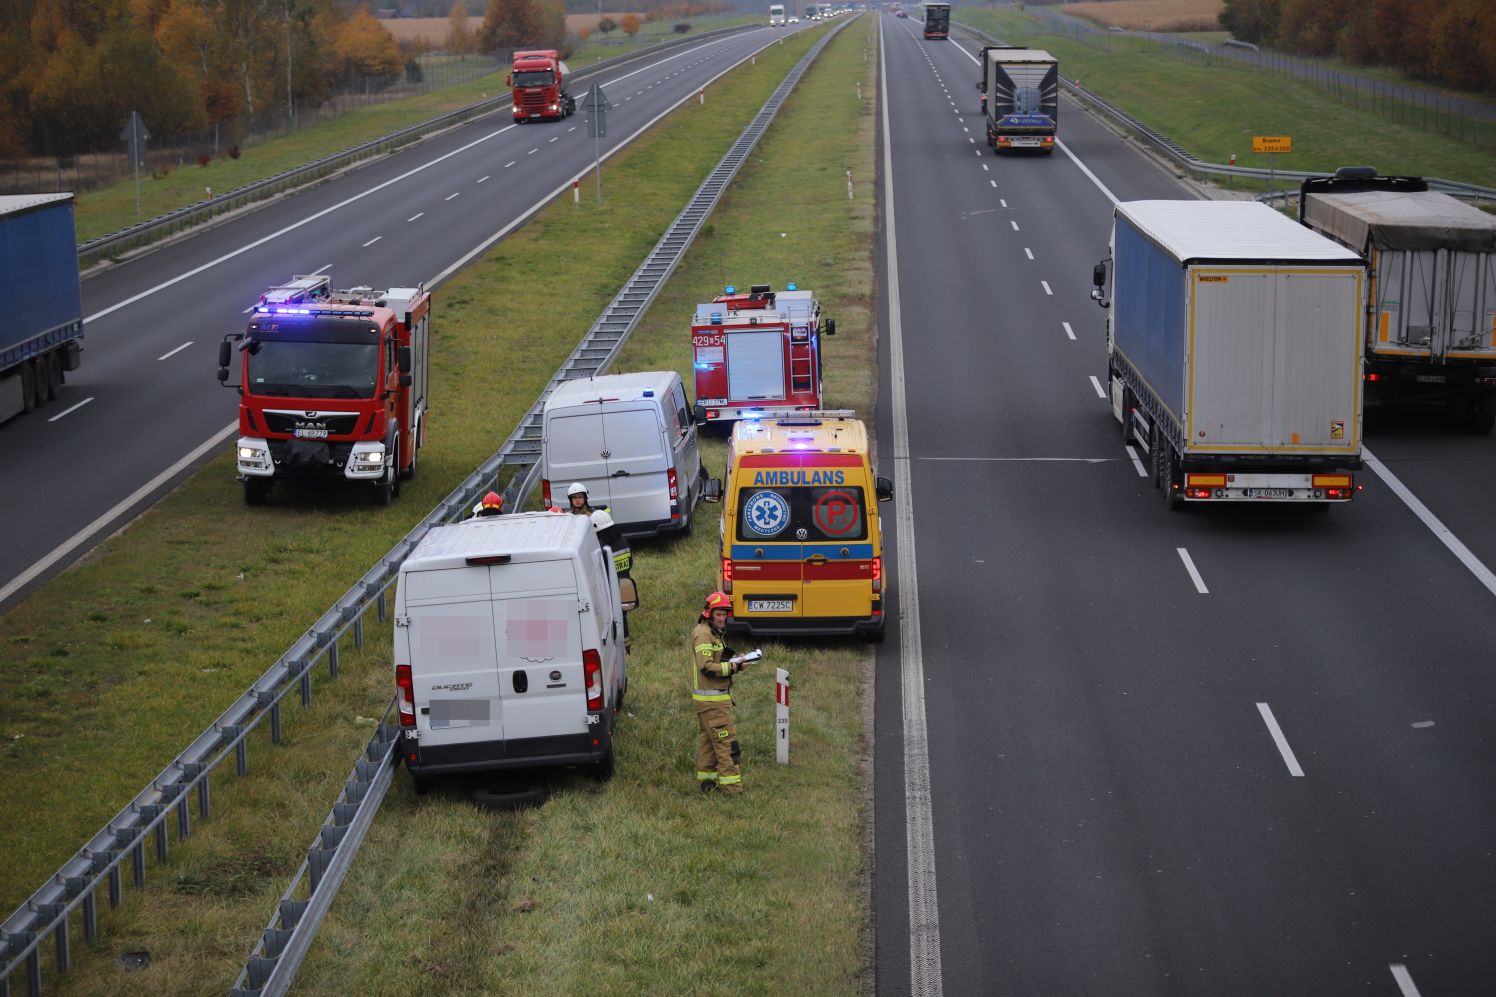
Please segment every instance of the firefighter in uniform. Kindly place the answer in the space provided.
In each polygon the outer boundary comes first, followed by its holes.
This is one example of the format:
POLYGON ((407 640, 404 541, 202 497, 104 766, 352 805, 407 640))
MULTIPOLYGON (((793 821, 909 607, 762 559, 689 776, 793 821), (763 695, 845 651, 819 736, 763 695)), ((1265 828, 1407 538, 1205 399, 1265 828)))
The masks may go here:
POLYGON ((580 482, 573 482, 568 488, 567 492, 569 509, 565 510, 574 514, 591 516, 595 510, 590 505, 589 496, 586 486, 580 482))
MULTIPOLYGON (((616 573, 620 580, 630 578, 631 562, 631 549, 621 530, 614 522, 608 511, 600 508, 591 514, 593 529, 601 546, 611 549, 613 553, 613 561, 616 573)), ((627 612, 623 616, 623 626, 626 649, 630 648, 630 633, 627 612)))
POLYGON ((734 664, 730 659, 735 655, 723 642, 732 599, 718 590, 707 597, 699 622, 693 630, 690 641, 693 664, 693 700, 699 728, 697 770, 698 782, 703 793, 716 788, 726 796, 742 792, 742 781, 739 767, 740 749, 733 721, 731 691, 734 674, 748 668, 747 663, 734 664))
POLYGON ((494 491, 488 491, 474 508, 472 515, 479 518, 497 516, 502 514, 503 498, 494 491))

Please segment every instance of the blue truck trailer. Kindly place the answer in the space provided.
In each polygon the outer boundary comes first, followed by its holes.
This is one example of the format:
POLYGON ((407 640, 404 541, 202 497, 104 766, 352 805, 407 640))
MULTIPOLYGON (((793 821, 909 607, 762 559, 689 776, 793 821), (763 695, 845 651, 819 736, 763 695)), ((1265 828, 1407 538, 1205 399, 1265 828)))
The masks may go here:
POLYGON ((44 405, 60 395, 65 373, 78 368, 83 342, 83 323, 72 193, 0 196, 0 273, 13 296, 10 318, 0 325, 0 422, 44 405))
POLYGON ((1147 458, 1154 482, 1172 508, 1186 503, 1273 502, 1324 505, 1350 502, 1356 490, 1355 474, 1361 467, 1363 309, 1366 298, 1366 263, 1357 253, 1307 229, 1259 202, 1141 201, 1116 204, 1109 259, 1095 265, 1093 298, 1106 309, 1110 400, 1125 443, 1147 458))

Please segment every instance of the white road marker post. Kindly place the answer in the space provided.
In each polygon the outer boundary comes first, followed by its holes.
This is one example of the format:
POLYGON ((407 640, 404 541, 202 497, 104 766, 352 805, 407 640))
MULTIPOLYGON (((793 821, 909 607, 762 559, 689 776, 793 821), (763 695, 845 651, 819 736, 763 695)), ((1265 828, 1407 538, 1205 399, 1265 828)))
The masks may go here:
POLYGON ((847 188, 847 195, 849 200, 853 200, 853 175, 851 170, 846 170, 847 188))
POLYGON ((783 766, 789 764, 789 740, 790 680, 788 671, 783 668, 776 668, 775 681, 776 709, 776 737, 776 761, 783 766))

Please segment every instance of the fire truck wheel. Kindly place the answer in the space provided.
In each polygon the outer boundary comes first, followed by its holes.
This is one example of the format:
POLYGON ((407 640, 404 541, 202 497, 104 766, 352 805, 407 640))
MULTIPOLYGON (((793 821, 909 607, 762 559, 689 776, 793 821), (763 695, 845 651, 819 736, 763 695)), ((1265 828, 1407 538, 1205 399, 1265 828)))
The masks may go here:
POLYGON ((385 479, 373 485, 372 499, 376 506, 385 507, 391 505, 394 495, 393 475, 387 472, 385 479))
POLYGON ((419 457, 419 435, 417 435, 417 445, 413 447, 411 455, 410 463, 401 476, 407 480, 413 479, 416 476, 419 457))
POLYGON ((265 478, 247 478, 244 482, 244 498, 247 506, 259 506, 264 505, 273 486, 273 480, 265 478))

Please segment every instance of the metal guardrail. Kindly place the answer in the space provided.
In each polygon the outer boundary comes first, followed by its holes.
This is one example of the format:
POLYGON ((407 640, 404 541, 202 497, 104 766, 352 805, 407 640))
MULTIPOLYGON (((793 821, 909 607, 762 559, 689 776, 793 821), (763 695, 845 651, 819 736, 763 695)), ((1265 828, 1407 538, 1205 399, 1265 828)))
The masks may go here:
MULTIPOLYGON (((1153 130, 1126 112, 1070 79, 1061 76, 1061 84, 1069 95, 1092 107, 1110 119, 1114 124, 1137 137, 1183 169, 1196 176, 1211 175, 1249 178, 1270 181, 1277 178, 1296 183, 1303 179, 1331 176, 1327 173, 1285 170, 1275 170, 1204 162, 1173 140, 1153 130)), ((1425 178, 1430 189, 1461 197, 1496 201, 1496 189, 1439 178, 1425 178)), ((998 45, 1006 43, 997 38, 971 26, 952 21, 952 26, 987 44, 998 45)), ((1297 195, 1297 188, 1263 194, 1262 199, 1268 200, 1297 195)))
MULTIPOLYGON (((118 254, 136 249, 220 215, 328 176, 355 163, 418 141, 426 135, 502 109, 513 101, 507 93, 475 103, 278 174, 89 241, 77 247, 80 269, 118 254)), ((686 38, 667 40, 638 52, 631 52, 600 61, 573 74, 578 81, 672 49, 759 27, 752 25, 719 29, 686 38)))
MULTIPOLYGON (((476 472, 477 484, 457 498, 456 507, 464 511, 486 481, 511 468, 516 471, 506 492, 506 507, 521 508, 531 487, 540 457, 540 421, 546 399, 563 382, 604 372, 684 255, 725 190, 805 72, 828 43, 851 19, 846 19, 824 35, 791 70, 584 337, 498 452, 476 472)), ((395 703, 392 697, 379 728, 364 751, 267 926, 230 993, 230 997, 262 997, 286 993, 392 781, 400 730, 387 722, 395 703), (295 899, 306 885, 307 899, 295 899)), ((443 514, 453 503, 456 492, 435 511, 443 514)))
MULTIPOLYGON (((243 694, 0 926, 0 997, 10 997, 10 980, 23 965, 30 994, 42 993, 41 949, 49 937, 55 941, 56 966, 65 973, 71 966, 70 916, 81 909, 86 941, 97 939, 97 891, 105 882, 111 908, 121 903, 123 866, 128 860, 134 885, 144 886, 148 839, 160 864, 168 857, 168 821, 175 819, 178 841, 190 836, 193 795, 200 819, 210 816, 210 774, 232 751, 238 776, 248 774, 248 735, 268 719, 272 743, 281 743, 281 702, 296 689, 304 707, 311 702, 312 670, 325 656, 331 677, 338 676, 340 642, 351 630, 355 647, 362 646, 364 618, 372 606, 380 624, 387 620, 387 592, 405 558, 432 527, 464 518, 479 495, 507 477, 505 507, 518 508, 527 496, 539 465, 539 417, 545 400, 560 382, 601 372, 613 359, 685 252, 706 217, 807 66, 841 27, 823 37, 790 73, 560 369, 501 449, 476 469, 366 573, 243 694)), ((354 773, 340 803, 336 804, 313 849, 338 849, 344 840, 356 844, 363 832, 352 833, 354 799, 376 807, 389 783, 372 771, 378 742, 388 725, 383 721, 354 773)), ((308 909, 288 899, 306 873, 335 891, 333 879, 322 879, 330 859, 311 854, 277 910, 239 982, 269 977, 275 963, 294 948, 275 922, 290 918, 301 924, 308 909)), ((751 58, 754 52, 721 71, 725 73, 751 58)), ((322 915, 306 922, 313 933, 322 915)), ((259 992, 258 983, 243 992, 259 992)))

